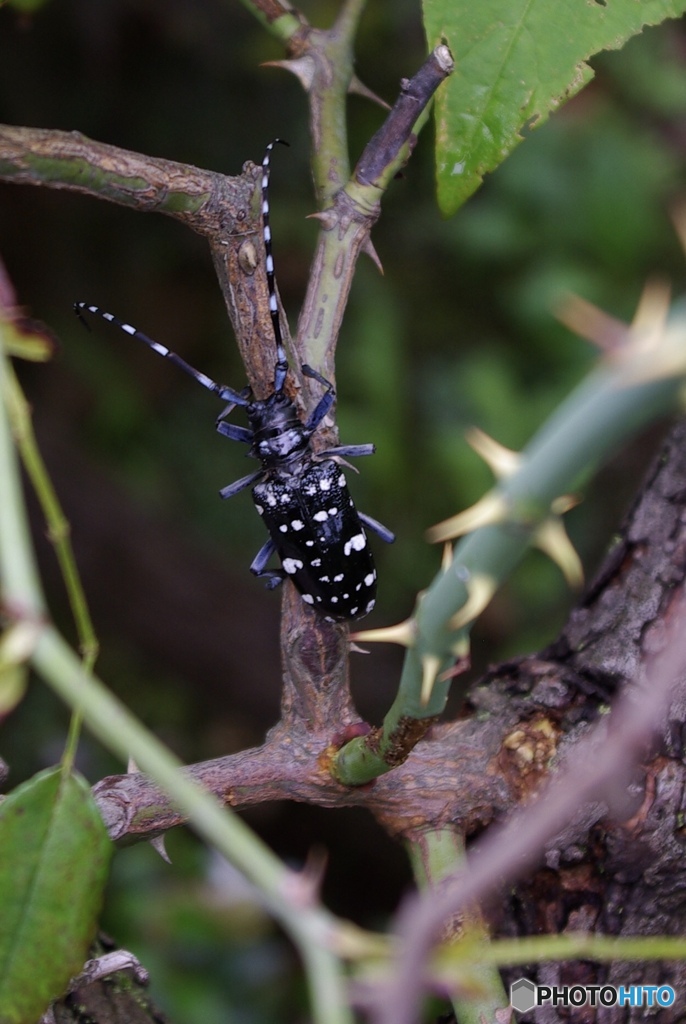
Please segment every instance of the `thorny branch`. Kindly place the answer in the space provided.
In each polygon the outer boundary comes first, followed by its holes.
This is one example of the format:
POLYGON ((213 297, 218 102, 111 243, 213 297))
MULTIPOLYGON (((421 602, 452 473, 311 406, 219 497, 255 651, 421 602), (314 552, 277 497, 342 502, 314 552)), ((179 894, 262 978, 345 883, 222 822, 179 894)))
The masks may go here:
MULTIPOLYGON (((473 717, 433 727, 404 764, 368 787, 346 788, 333 779, 327 767, 337 746, 365 728, 350 701, 345 666, 347 630, 321 622, 304 609, 291 588, 284 591, 283 649, 287 649, 282 717, 260 748, 186 768, 187 773, 234 808, 275 799, 301 800, 328 806, 366 806, 390 833, 402 838, 451 821, 468 836, 480 835, 489 824, 538 793, 552 765, 571 763, 582 742, 596 746, 605 734, 589 730, 607 681, 612 642, 623 652, 609 682, 624 683, 645 654, 646 638, 657 634, 680 600, 686 574, 686 530, 674 496, 686 492, 686 461, 682 456, 686 432, 682 426, 669 443, 625 530, 622 566, 609 562, 601 582, 571 619, 559 642, 542 655, 499 670, 473 698, 473 717), (608 607, 624 609, 615 621, 607 621, 608 607), (669 546, 655 525, 663 524, 669 535, 669 546)), ((240 178, 232 178, 90 142, 74 133, 0 127, 0 180, 67 189, 174 216, 208 238, 239 344, 257 393, 272 377, 271 327, 262 275, 254 274, 261 261, 257 206, 258 171, 250 164, 240 178)), ((320 364, 331 356, 356 261, 379 210, 372 190, 384 187, 393 168, 409 154, 415 120, 450 67, 437 52, 404 90, 386 124, 366 149, 355 173, 355 187, 337 194, 324 216, 313 280, 326 271, 326 242, 355 223, 356 239, 346 241, 349 258, 342 276, 336 316, 327 329, 320 364)), ((664 737, 660 750, 647 752, 641 767, 637 799, 623 827, 613 827, 618 862, 641 843, 653 853, 653 872, 674 849, 665 840, 677 832, 676 818, 684 810, 676 800, 658 828, 651 816, 659 803, 660 784, 677 775, 686 791, 681 748, 664 737)), ((182 822, 165 797, 140 774, 103 779, 94 790, 113 837, 122 843, 148 839, 182 822)), ((606 818, 607 806, 597 801, 560 833, 569 819, 558 812, 545 820, 539 808, 526 812, 535 819, 517 852, 534 859, 546 840, 560 864, 568 847, 582 840, 606 818)), ((484 894, 485 878, 511 870, 513 845, 493 838, 480 845, 480 864, 451 899, 453 908, 484 894)), ((598 771, 614 783, 630 763, 618 730, 598 771)), ((304 307, 298 351, 305 356, 320 319, 316 282, 304 307)), ((431 902, 420 918, 408 910, 404 926, 418 928, 425 949, 435 933, 439 915, 431 902)), ((576 772, 560 797, 568 809, 594 794, 584 773, 576 772)), ((683 729, 686 700, 680 690, 672 707, 672 722, 683 729)), ((629 745, 634 754, 647 740, 645 721, 629 745)), ((281 4, 253 3, 266 15, 285 11, 281 4)), ((624 721, 628 730, 637 724, 630 710, 624 721)))
MULTIPOLYGON (((208 239, 216 270, 251 386, 258 397, 265 396, 273 381, 273 341, 265 275, 255 271, 264 264, 258 202, 259 169, 249 164, 241 177, 233 178, 91 142, 75 133, 0 126, 0 180, 74 190, 146 211, 157 210, 179 219, 208 239)), ((299 324, 297 355, 333 380, 333 355, 358 256, 379 214, 380 181, 367 185, 357 183, 352 194, 341 188, 323 217, 309 288, 299 324)), ((312 649, 336 649, 338 659, 336 673, 341 703, 349 705, 345 627, 331 628, 298 602, 291 615, 284 615, 284 623, 298 624, 313 637, 312 649)), ((405 95, 410 88, 414 97, 413 115, 419 116, 453 65, 446 46, 439 47, 409 84, 404 82, 399 104, 405 110, 405 95)), ((296 641, 286 629, 282 630, 283 661, 292 677, 299 670, 303 707, 310 709, 318 704, 322 666, 294 656, 296 641)), ((405 119, 375 163, 382 177, 386 161, 385 183, 409 155, 413 142, 414 119, 405 119)), ((305 387, 297 365, 291 367, 302 405, 311 406, 318 396, 305 387)), ((350 3, 341 14, 344 24, 354 24, 357 3, 350 3)), ((351 714, 347 713, 334 720, 343 729, 351 714)), ((323 443, 332 432, 332 425, 324 424, 323 443)), ((388 121, 397 126, 398 115, 392 110, 388 121)), ((365 151, 373 163, 373 144, 365 151)), ((288 585, 283 600, 288 605, 288 585)))
MULTIPOLYGON (((404 838, 421 828, 457 822, 467 836, 480 834, 486 826, 538 792, 551 764, 560 764, 576 756, 576 746, 611 688, 638 675, 647 644, 653 647, 674 610, 675 595, 686 578, 686 529, 673 498, 686 485, 686 425, 681 425, 667 442, 649 482, 624 530, 621 559, 615 549, 583 605, 574 613, 558 641, 540 655, 501 667, 472 692, 472 707, 480 713, 453 723, 435 725, 404 764, 368 787, 350 788, 338 784, 326 770, 332 741, 331 721, 346 735, 365 729, 334 676, 336 628, 322 641, 305 626, 297 635, 297 656, 318 663, 320 674, 318 710, 308 723, 297 704, 311 699, 307 688, 301 692, 299 670, 286 679, 282 718, 262 747, 186 768, 187 773, 237 808, 265 800, 291 799, 331 806, 354 805, 367 807, 391 834, 404 838), (608 670, 614 647, 616 668, 608 670)), ((180 823, 181 819, 142 775, 105 778, 95 789, 113 837, 123 842, 142 839, 180 823)), ((595 812, 579 826, 582 831, 603 818, 606 809, 597 804, 595 812)))
MULTIPOLYGON (((178 219, 207 238, 251 384, 259 397, 273 381, 273 341, 264 274, 254 273, 264 263, 256 193, 259 188, 259 170, 249 163, 240 177, 234 178, 92 142, 79 134, 0 126, 0 180, 76 191, 146 211, 159 211, 178 219)), ((449 50, 442 45, 434 51, 414 78, 403 82, 401 94, 385 124, 365 149, 357 175, 334 196, 321 218, 321 229, 307 296, 300 319, 298 354, 333 379, 333 352, 359 253, 368 245, 370 229, 379 215, 380 195, 390 179, 409 156, 416 139, 413 133, 436 88, 453 69, 449 50)), ((286 678, 283 721, 291 730, 311 736, 314 722, 322 721, 330 730, 324 750, 318 750, 322 788, 332 788, 338 800, 343 789, 328 777, 328 744, 346 741, 359 727, 348 691, 346 627, 333 627, 307 611, 285 586, 282 640, 286 678), (337 703, 335 714, 323 714, 323 679, 329 680, 330 699, 337 703), (332 722, 336 722, 337 737, 330 736, 332 722)), ((334 44, 347 43, 362 6, 356 0, 345 5, 330 37, 334 44)), ((316 40, 310 41, 310 55, 316 48, 316 40)), ((273 736, 267 744, 275 749, 273 736)))

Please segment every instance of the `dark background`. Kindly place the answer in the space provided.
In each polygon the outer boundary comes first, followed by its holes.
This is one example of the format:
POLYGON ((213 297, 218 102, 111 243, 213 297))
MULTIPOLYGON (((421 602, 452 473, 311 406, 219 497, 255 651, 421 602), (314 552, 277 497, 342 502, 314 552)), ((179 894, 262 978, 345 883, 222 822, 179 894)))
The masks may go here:
MULTIPOLYGON (((393 548, 377 545, 381 594, 370 625, 394 622, 410 613, 415 595, 436 572, 439 554, 422 539, 425 528, 477 499, 490 484, 489 473, 464 443, 463 428, 474 423, 511 448, 520 446, 594 362, 593 349, 554 321, 550 305, 568 289, 628 319, 648 275, 662 272, 680 288, 685 263, 669 221, 669 207, 683 192, 686 98, 685 39, 682 22, 672 22, 593 62, 597 81, 522 145, 452 221, 443 221, 434 202, 431 128, 426 129, 404 175, 392 184, 373 238, 386 275, 361 260, 341 338, 338 369, 339 417, 343 442, 376 442, 378 453, 350 483, 359 505, 399 535, 393 548)), ((217 490, 247 471, 243 450, 215 434, 213 398, 150 352, 101 324, 86 334, 70 312, 74 299, 93 301, 135 324, 214 377, 240 388, 245 381, 205 243, 177 223, 60 191, 0 184, 0 249, 22 304, 59 334, 61 349, 52 364, 20 367, 46 459, 64 506, 102 648, 98 670, 104 680, 187 762, 217 756, 257 743, 279 714, 278 600, 247 572, 263 532, 247 494, 223 504, 217 490)), ((305 99, 294 76, 259 65, 283 54, 239 2, 53 0, 28 13, 6 6, 0 10, 0 122, 79 131, 102 142, 234 174, 278 135, 292 145, 275 155, 272 179, 272 226, 279 288, 293 327, 303 298, 314 238, 305 99)), ((303 1001, 290 953, 251 901, 216 877, 220 868, 190 837, 170 836, 171 870, 148 847, 118 853, 105 921, 117 939, 135 950, 154 973, 156 994, 179 1021, 296 1020, 303 1001)), ((288 862, 300 863, 315 843, 329 851, 326 897, 331 908, 370 926, 381 923, 410 881, 403 854, 364 813, 269 805, 246 817, 288 862)), ((492 661, 537 648, 553 637, 572 601, 556 569, 533 552, 473 631, 475 674, 492 661)), ((367 85, 392 104, 401 77, 414 73, 426 54, 417 4, 370 3, 360 29, 357 72, 367 85)), ((587 488, 585 503, 568 517, 570 531, 591 575, 665 425, 635 441, 587 488)), ((38 682, 19 710, 0 727, 0 751, 12 767, 11 785, 60 757, 67 716, 38 682)), ((395 649, 379 646, 352 661, 354 687, 363 716, 378 722, 392 698, 401 660, 395 649)), ((73 636, 64 593, 40 518, 34 509, 37 542, 53 615, 68 636, 73 636)), ((352 96, 349 121, 353 161, 384 116, 381 109, 352 96)), ((81 768, 92 781, 123 768, 85 737, 81 768)), ((327 25, 338 4, 303 4, 316 25, 327 25)))

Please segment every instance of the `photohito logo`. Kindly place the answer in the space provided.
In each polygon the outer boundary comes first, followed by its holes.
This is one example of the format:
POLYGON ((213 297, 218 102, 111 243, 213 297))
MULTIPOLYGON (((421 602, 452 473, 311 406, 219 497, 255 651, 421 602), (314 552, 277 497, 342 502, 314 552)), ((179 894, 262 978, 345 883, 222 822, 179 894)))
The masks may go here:
POLYGON ((537 985, 528 979, 520 978, 512 984, 510 990, 510 999, 512 1007, 517 1011, 522 1013, 543 1005, 577 1007, 585 1005, 610 1007, 617 1006, 660 1008, 671 1006, 675 1000, 675 990, 669 985, 621 985, 617 987, 608 985, 587 985, 555 986, 537 985))

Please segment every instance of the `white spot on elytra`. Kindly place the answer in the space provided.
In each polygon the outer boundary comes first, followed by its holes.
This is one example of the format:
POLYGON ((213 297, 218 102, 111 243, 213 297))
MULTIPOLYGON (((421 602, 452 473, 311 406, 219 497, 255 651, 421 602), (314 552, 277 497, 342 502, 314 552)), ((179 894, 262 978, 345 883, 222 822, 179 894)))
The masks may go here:
POLYGON ((330 582, 330 576, 326 575, 319 578, 319 581, 327 583, 330 582))
POLYGON ((367 603, 366 612, 367 614, 372 610, 375 604, 375 599, 371 599, 373 600, 370 600, 368 604, 367 603))
POLYGON ((328 511, 329 516, 333 517, 334 516, 338 513, 338 509, 335 507, 331 507, 328 511))
POLYGON ((281 532, 286 533, 288 529, 288 528, 287 524, 280 524, 279 528, 281 532))
POLYGON ((331 486, 331 480, 327 478, 322 478, 319 482, 319 486, 321 491, 328 491, 331 486))
POLYGON ((342 488, 346 486, 346 480, 345 475, 341 473, 338 479, 338 486, 342 488))
POLYGON ((321 558, 316 558, 312 559, 310 563, 312 567, 317 567, 321 566, 322 563, 321 558))
POLYGON ((342 573, 335 576, 334 577, 334 582, 341 582, 344 578, 344 573, 343 575, 342 573))
POLYGON ((308 594, 303 594, 302 596, 302 600, 307 603, 309 604, 313 604, 314 600, 312 596, 308 594))
POLYGON ((376 572, 370 572, 365 576, 364 580, 364 584, 369 587, 374 583, 376 576, 376 572))
POLYGON ((328 517, 328 513, 326 510, 322 510, 314 514, 313 519, 319 522, 324 522, 328 517))
POLYGON ((285 558, 282 562, 283 567, 285 571, 289 574, 293 574, 299 569, 303 569, 303 562, 297 559, 291 558, 285 558))
POLYGON ((264 511, 264 509, 261 505, 257 504, 255 506, 257 511, 259 515, 263 515, 264 511))
POLYGON ((304 525, 302 521, 297 519, 293 519, 291 523, 292 530, 298 531, 303 529, 304 525))
POLYGON ((366 545, 366 535, 362 532, 352 536, 344 545, 344 555, 349 556, 352 550, 360 551, 363 550, 366 545))

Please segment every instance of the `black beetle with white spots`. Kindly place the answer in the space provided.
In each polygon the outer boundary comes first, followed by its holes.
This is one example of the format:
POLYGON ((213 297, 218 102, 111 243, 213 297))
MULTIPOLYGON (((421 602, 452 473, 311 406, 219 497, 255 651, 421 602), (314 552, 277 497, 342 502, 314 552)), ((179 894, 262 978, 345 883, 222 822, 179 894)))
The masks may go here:
POLYGON ((279 319, 269 221, 268 190, 271 152, 278 139, 268 145, 262 163, 262 213, 270 312, 274 333, 276 353, 273 392, 264 400, 255 399, 248 387, 240 392, 212 380, 176 354, 127 323, 96 306, 83 302, 74 303, 74 310, 81 320, 85 311, 100 316, 164 356, 228 404, 217 420, 216 429, 227 438, 250 445, 248 455, 261 461, 260 469, 222 489, 220 495, 226 499, 251 486, 254 503, 270 535, 249 567, 256 576, 266 579, 270 589, 290 578, 306 604, 330 621, 356 620, 368 614, 375 604, 377 576, 365 526, 389 543, 395 536, 383 525, 355 509, 341 466, 347 458, 374 454, 374 444, 340 445, 315 454, 311 445, 312 436, 335 402, 334 386, 306 363, 301 372, 325 388, 321 399, 303 423, 292 400, 283 392, 288 368, 279 319), (228 422, 227 417, 236 406, 245 408, 250 428, 228 422), (266 568, 273 554, 279 555, 281 568, 266 568))

